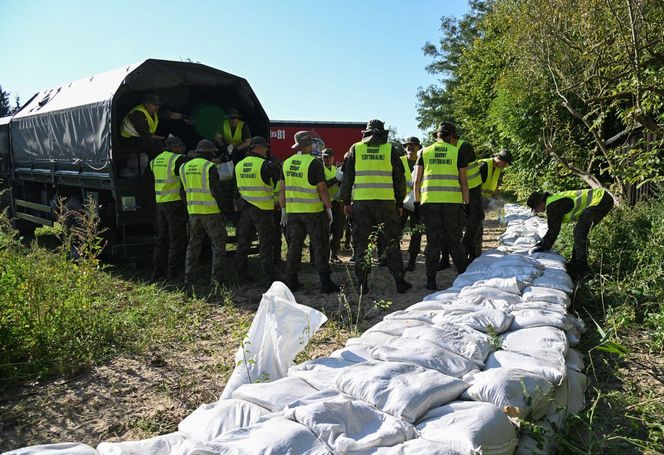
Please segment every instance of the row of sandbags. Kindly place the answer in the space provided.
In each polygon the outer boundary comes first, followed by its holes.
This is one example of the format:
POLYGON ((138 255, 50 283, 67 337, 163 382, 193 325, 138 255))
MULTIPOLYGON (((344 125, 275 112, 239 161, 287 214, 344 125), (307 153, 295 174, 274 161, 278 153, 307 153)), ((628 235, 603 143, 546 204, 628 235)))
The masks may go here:
MULTIPOLYGON (((81 444, 64 452, 27 451, 14 453, 185 454, 493 454, 536 454, 549 452, 552 438, 542 440, 519 429, 519 418, 539 423, 545 436, 561 425, 569 412, 578 412, 583 408, 586 383, 581 355, 573 349, 585 329, 582 321, 567 312, 573 285, 565 271, 565 259, 554 253, 527 254, 527 245, 518 238, 536 239, 541 234, 541 224, 519 209, 505 207, 506 234, 521 233, 501 240, 501 250, 489 250, 475 260, 449 289, 434 293, 404 310, 387 315, 385 319, 329 356, 290 367, 285 377, 267 382, 254 382, 227 389, 219 402, 203 405, 180 423, 175 433, 141 441, 100 444, 96 450, 81 444)), ((289 340, 298 334, 284 333, 279 335, 289 340)))

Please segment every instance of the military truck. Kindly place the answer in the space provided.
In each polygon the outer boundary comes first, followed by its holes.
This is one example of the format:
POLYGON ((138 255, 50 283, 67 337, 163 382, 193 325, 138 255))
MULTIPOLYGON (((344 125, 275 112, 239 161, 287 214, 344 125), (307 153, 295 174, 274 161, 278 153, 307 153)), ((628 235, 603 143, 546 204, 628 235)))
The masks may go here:
POLYGON ((56 218, 54 212, 58 198, 64 198, 68 207, 75 207, 92 198, 98 211, 102 226, 106 229, 107 253, 124 257, 151 246, 154 241, 154 193, 151 173, 146 173, 148 158, 144 151, 121 146, 119 130, 123 117, 149 93, 157 94, 167 109, 190 115, 196 121, 192 127, 180 121, 160 121, 156 135, 171 133, 181 137, 191 150, 202 137, 212 138, 213 131, 224 117, 224 108, 237 107, 254 134, 269 138, 269 119, 248 82, 241 77, 197 63, 149 59, 144 61, 36 93, 14 116, 0 119, 0 179, 5 181, 10 189, 5 197, 20 228, 29 230, 39 225, 52 225, 56 218))

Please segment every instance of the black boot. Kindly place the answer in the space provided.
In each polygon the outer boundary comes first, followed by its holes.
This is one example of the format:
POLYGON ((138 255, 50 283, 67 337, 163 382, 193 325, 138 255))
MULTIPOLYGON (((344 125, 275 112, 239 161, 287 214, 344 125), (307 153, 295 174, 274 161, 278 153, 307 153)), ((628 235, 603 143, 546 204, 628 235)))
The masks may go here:
POLYGON ((416 266, 416 256, 410 256, 409 260, 405 268, 406 271, 414 271, 416 266))
POLYGON ((339 291, 340 289, 338 285, 332 281, 329 271, 325 273, 319 273, 321 285, 321 293, 334 293, 339 291))
POLYGON ((450 264, 449 260, 441 260, 438 265, 437 268, 438 271, 444 270, 450 268, 451 265, 450 264))
POLYGON ((427 277, 427 280, 426 289, 434 291, 436 291, 438 290, 435 276, 431 277, 427 277))
POLYGON ((403 277, 399 276, 395 276, 395 280, 397 291, 398 293, 402 294, 406 292, 410 289, 412 288, 412 284, 409 282, 405 281, 403 277))
POLYGON ((291 291, 292 292, 298 291, 301 285, 298 278, 297 274, 288 274, 288 276, 286 282, 287 285, 291 291))

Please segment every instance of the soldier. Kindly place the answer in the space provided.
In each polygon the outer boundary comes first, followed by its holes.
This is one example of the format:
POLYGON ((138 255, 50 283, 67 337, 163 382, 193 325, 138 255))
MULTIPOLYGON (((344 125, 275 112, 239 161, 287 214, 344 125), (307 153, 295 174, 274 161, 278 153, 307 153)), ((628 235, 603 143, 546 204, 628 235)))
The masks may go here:
POLYGON ((338 256, 345 222, 345 216, 343 212, 343 206, 339 194, 340 172, 334 164, 334 150, 330 148, 325 148, 322 152, 322 157, 325 169, 326 184, 328 187, 328 191, 332 204, 333 221, 330 227, 331 235, 330 245, 331 255, 330 260, 334 262, 341 262, 338 256))
POLYGON ((212 141, 203 138, 198 144, 192 159, 183 165, 179 172, 186 200, 190 223, 190 232, 189 241, 186 252, 185 275, 185 286, 191 286, 193 277, 193 269, 197 265, 203 240, 206 234, 210 238, 212 249, 212 261, 211 284, 218 284, 223 281, 222 272, 226 254, 225 249, 227 237, 224 218, 222 214, 222 202, 219 175, 216 167, 212 160, 218 150, 212 141))
POLYGON ((441 244, 446 244, 459 274, 466 270, 466 255, 461 242, 464 219, 464 215, 470 212, 467 178, 468 164, 474 160, 474 156, 460 150, 449 142, 454 131, 453 126, 446 122, 441 122, 436 132, 437 142, 424 149, 416 164, 415 197, 416 209, 420 204, 427 238, 426 256, 427 290, 437 290, 436 277, 440 262, 441 244))
MULTIPOLYGON (((405 270, 412 271, 415 269, 416 260, 421 248, 421 239, 422 235, 420 229, 420 215, 419 210, 412 211, 405 209, 400 219, 402 230, 410 220, 411 237, 408 250, 409 254, 409 260, 405 270)), ((412 172, 417 161, 419 151, 422 147, 420 141, 417 137, 409 137, 403 145, 406 151, 405 155, 401 157, 404 168, 404 172, 409 192, 413 190, 413 185, 412 172)))
POLYGON ((214 141, 218 146, 223 146, 225 150, 232 158, 234 163, 237 163, 243 156, 245 149, 250 146, 251 134, 248 124, 241 119, 242 117, 237 108, 229 108, 227 112, 226 118, 218 127, 214 137, 214 141))
POLYGON ((363 139, 351 147, 345 159, 343 168, 344 176, 341 188, 341 196, 344 202, 344 212, 353 217, 353 241, 355 245, 355 271, 360 287, 360 293, 368 292, 368 277, 371 266, 371 259, 366 257, 371 233, 382 224, 386 242, 387 264, 395 279, 397 292, 404 293, 413 286, 404 279, 404 269, 399 244, 401 233, 399 218, 403 211, 403 201, 406 195, 406 185, 403 165, 398 153, 387 141, 388 132, 381 120, 370 120, 363 132, 363 139))
POLYGON ((548 228, 547 232, 542 240, 531 252, 549 251, 553 246, 561 229, 562 223, 577 221, 573 231, 574 241, 572 257, 567 269, 569 274, 576 279, 583 277, 589 272, 587 256, 588 252, 588 236, 591 228, 602 220, 614 206, 614 200, 610 193, 603 189, 565 191, 554 194, 537 191, 532 193, 527 200, 527 205, 537 213, 546 211, 548 228))
POLYGON ((237 231, 236 263, 240 279, 246 280, 250 278, 247 267, 247 258, 250 245, 253 238, 258 233, 260 260, 265 279, 270 283, 274 280, 273 236, 274 224, 273 214, 274 204, 274 182, 278 179, 278 175, 274 176, 271 172, 273 168, 266 159, 269 146, 266 140, 262 137, 253 137, 250 141, 250 150, 246 157, 239 162, 235 169, 235 175, 237 187, 236 205, 240 214, 237 231))
POLYGON ((295 144, 291 147, 299 152, 284 161, 281 175, 280 204, 282 208, 281 226, 286 226, 288 246, 287 259, 287 283, 292 291, 296 291, 300 286, 298 274, 302 256, 302 249, 306 235, 310 236, 310 243, 313 248, 314 261, 320 277, 321 293, 339 292, 339 287, 332 281, 329 263, 329 225, 333 221, 332 208, 325 180, 324 168, 321 161, 310 154, 314 140, 309 131, 300 131, 295 134, 295 144))
POLYGON ((153 263, 152 280, 155 281, 166 275, 169 280, 176 280, 184 264, 184 256, 187 243, 186 234, 187 212, 180 193, 181 183, 179 176, 179 170, 185 160, 185 144, 179 137, 171 136, 165 140, 165 150, 149 163, 154 177, 154 183, 156 206, 156 216, 157 238, 153 252, 153 263))

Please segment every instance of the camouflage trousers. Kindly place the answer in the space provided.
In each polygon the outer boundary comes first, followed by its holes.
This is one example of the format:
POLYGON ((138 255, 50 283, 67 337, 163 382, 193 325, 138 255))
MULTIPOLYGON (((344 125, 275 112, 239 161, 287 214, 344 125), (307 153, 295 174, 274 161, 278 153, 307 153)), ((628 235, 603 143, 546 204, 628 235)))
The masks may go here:
POLYGON ((375 239, 376 243, 380 235, 384 236, 387 265, 390 271, 397 277, 404 277, 404 268, 400 248, 400 239, 402 231, 398 212, 394 201, 380 200, 372 200, 368 201, 357 201, 353 203, 353 222, 352 235, 356 254, 355 267, 356 277, 360 283, 365 283, 371 268, 371 256, 368 252, 371 234, 376 232, 375 239))
POLYGON ((288 248, 287 257, 287 273, 290 275, 297 274, 300 267, 302 256, 302 250, 305 238, 308 233, 310 240, 310 245, 313 255, 315 267, 319 273, 330 273, 329 258, 330 253, 329 242, 329 222, 325 211, 316 213, 288 213, 288 223, 286 228, 288 248))
POLYGON ((465 250, 461 243, 464 221, 464 213, 462 204, 442 203, 429 203, 421 205, 421 210, 427 238, 427 245, 425 251, 427 277, 431 278, 436 276, 440 260, 442 247, 446 246, 448 251, 451 255, 458 272, 462 273, 465 269, 467 264, 465 250))
POLYGON ((192 281, 194 269, 198 264, 203 241, 207 234, 211 242, 212 254, 212 263, 211 282, 223 282, 223 267, 226 260, 226 251, 225 251, 227 236, 224 215, 220 214, 190 215, 190 230, 189 241, 186 252, 185 277, 186 281, 192 281))
POLYGON ((336 256, 339 253, 341 245, 341 240, 346 222, 346 217, 343 211, 343 204, 339 201, 332 201, 333 222, 330 228, 330 233, 331 237, 330 242, 330 249, 332 254, 336 256))
POLYGON ((591 228, 599 223, 610 211, 614 205, 613 197, 609 193, 605 193, 597 206, 588 207, 581 213, 573 231, 574 242, 573 247, 573 253, 571 262, 581 269, 586 269, 588 266, 588 236, 591 228))
POLYGON ((175 202, 158 203, 156 210, 156 223, 157 237, 153 252, 153 269, 152 276, 156 277, 163 276, 165 271, 169 279, 174 279, 180 274, 183 268, 187 241, 186 232, 187 214, 185 206, 182 201, 173 201, 175 202))
POLYGON ((246 202, 240 212, 238 221, 237 234, 236 264, 238 269, 238 273, 242 276, 247 274, 247 258, 251 243, 257 232, 259 243, 260 261, 264 275, 267 277, 274 275, 274 259, 273 254, 274 232, 275 228, 273 214, 273 210, 262 210, 255 206, 246 202))
POLYGON ((470 214, 465 219, 465 232, 462 241, 466 254, 471 260, 480 255, 482 248, 483 221, 485 217, 480 190, 478 188, 470 190, 470 214))

